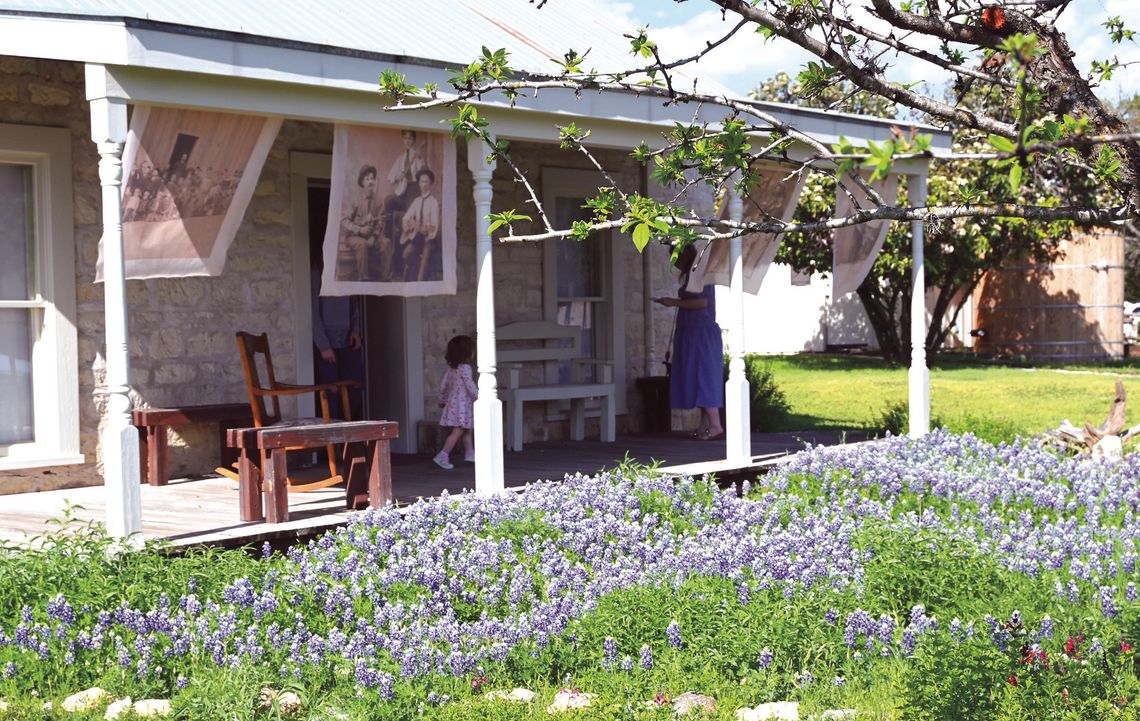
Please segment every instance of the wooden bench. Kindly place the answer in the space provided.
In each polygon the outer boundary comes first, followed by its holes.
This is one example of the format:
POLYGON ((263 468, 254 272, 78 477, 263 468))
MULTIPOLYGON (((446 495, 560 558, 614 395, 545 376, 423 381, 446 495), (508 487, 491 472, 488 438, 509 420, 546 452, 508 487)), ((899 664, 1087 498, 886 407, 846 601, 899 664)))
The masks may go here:
POLYGON ((220 466, 228 466, 237 460, 237 452, 226 444, 226 431, 231 428, 253 425, 253 417, 248 403, 233 403, 162 408, 141 408, 132 410, 132 422, 140 431, 140 476, 142 482, 155 486, 167 485, 169 479, 168 460, 168 429, 172 426, 200 423, 217 423, 219 428, 220 466))
POLYGON ((496 328, 497 361, 501 369, 506 369, 506 384, 499 390, 504 404, 506 443, 509 450, 521 451, 523 447, 523 403, 530 401, 553 401, 566 400, 570 402, 570 438, 577 441, 584 438, 586 399, 598 398, 600 402, 600 434, 602 442, 616 441, 615 392, 612 362, 581 357, 579 328, 546 321, 520 321, 496 328), (542 364, 536 369, 540 377, 546 377, 548 364, 569 360, 573 381, 569 383, 522 383, 523 363, 542 364), (596 382, 582 382, 582 370, 591 365, 597 368, 596 382))
POLYGON ((390 441, 398 436, 398 423, 388 421, 347 421, 308 425, 287 425, 276 427, 230 429, 227 433, 228 445, 238 449, 240 454, 238 461, 240 517, 242 521, 266 521, 271 524, 288 521, 288 487, 286 463, 287 449, 324 447, 330 445, 347 445, 345 495, 346 508, 359 509, 366 503, 373 508, 379 508, 392 502, 390 441), (261 453, 265 454, 265 477, 261 478, 261 453), (265 496, 264 511, 262 500, 263 491, 265 496))

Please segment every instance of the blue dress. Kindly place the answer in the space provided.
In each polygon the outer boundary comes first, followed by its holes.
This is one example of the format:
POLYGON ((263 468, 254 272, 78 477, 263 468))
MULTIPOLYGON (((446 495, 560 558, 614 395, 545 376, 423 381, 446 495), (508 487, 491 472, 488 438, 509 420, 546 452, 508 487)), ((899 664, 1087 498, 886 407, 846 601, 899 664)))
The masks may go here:
POLYGON ((670 378, 670 403, 672 408, 681 409, 698 408, 721 408, 724 404, 725 383, 723 351, 721 330, 715 321, 715 297, 713 285, 705 285, 700 293, 686 291, 683 287, 688 278, 684 278, 678 297, 682 300, 700 298, 708 299, 706 307, 698 309, 678 308, 674 337, 670 378))

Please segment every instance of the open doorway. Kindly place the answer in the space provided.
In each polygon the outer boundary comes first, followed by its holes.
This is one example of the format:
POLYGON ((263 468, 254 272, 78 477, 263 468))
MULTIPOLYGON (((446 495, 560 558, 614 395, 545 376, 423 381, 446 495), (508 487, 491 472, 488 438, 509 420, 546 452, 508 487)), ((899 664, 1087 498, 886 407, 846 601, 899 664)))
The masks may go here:
MULTIPOLYGON (((422 345, 420 337, 420 299, 391 296, 362 296, 363 308, 364 384, 363 419, 397 421, 400 426, 400 436, 391 443, 391 451, 398 453, 416 453, 416 426, 423 417, 423 376, 422 345)), ((309 177, 307 181, 308 259, 311 264, 320 259, 327 225, 331 189, 327 179, 309 177)))

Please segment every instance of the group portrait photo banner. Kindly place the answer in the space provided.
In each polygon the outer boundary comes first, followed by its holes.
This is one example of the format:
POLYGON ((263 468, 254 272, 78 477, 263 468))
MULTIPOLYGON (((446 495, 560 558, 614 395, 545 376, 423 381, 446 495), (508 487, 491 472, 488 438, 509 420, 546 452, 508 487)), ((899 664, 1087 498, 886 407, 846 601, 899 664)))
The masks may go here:
MULTIPOLYGON (((122 189, 122 228, 126 279, 221 275, 227 253, 245 214, 267 156, 282 122, 279 118, 138 105, 133 110, 124 151, 124 179, 122 189)), ((101 240, 96 280, 103 278, 103 249, 101 240)))
POLYGON ((408 129, 337 125, 334 132, 332 171, 328 220, 323 245, 323 266, 320 295, 376 295, 421 296, 456 293, 456 149, 449 134, 408 129))

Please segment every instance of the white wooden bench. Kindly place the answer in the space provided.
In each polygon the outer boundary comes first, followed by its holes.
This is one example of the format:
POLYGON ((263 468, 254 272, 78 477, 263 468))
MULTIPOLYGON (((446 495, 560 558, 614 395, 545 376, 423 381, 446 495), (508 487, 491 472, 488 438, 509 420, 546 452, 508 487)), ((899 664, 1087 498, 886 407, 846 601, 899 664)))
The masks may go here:
POLYGON ((587 399, 598 398, 600 402, 600 435, 603 442, 616 441, 615 392, 612 361, 581 358, 581 329, 546 321, 520 321, 496 328, 497 361, 501 369, 505 370, 506 384, 499 389, 505 410, 505 428, 507 449, 520 452, 523 447, 523 403, 527 401, 551 401, 566 400, 570 402, 570 438, 581 441, 585 434, 585 405, 587 399), (522 383, 523 363, 533 363, 538 378, 546 378, 548 362, 570 361, 573 383, 522 383), (596 382, 581 382, 583 369, 591 365, 596 367, 596 382))

